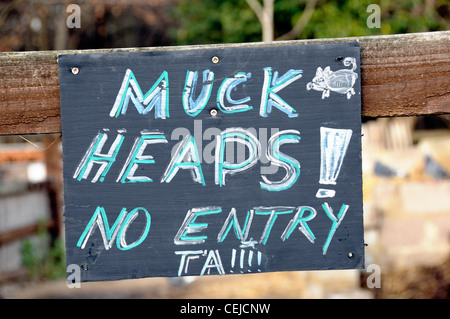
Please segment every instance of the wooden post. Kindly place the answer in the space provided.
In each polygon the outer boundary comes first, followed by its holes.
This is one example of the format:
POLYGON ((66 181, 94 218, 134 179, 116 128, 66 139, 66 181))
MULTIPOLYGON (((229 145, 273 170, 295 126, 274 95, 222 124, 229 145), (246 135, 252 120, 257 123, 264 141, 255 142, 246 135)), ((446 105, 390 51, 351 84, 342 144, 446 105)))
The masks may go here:
POLYGON ((215 49, 237 47, 252 47, 286 45, 298 45, 324 43, 358 41, 361 46, 362 100, 362 117, 383 117, 440 114, 450 113, 450 31, 350 38, 283 41, 264 43, 222 44, 217 45, 116 49, 26 52, 0 53, 0 109, 2 113, 0 117, 0 135, 14 134, 61 133, 59 88, 57 54, 62 53, 81 54, 85 53, 104 52, 159 51, 186 49, 215 49))
POLYGON ((48 184, 48 192, 50 207, 50 218, 52 221, 52 227, 48 229, 51 236, 52 244, 53 245, 55 240, 62 234, 62 208, 63 198, 62 193, 63 187, 62 164, 62 155, 59 148, 59 144, 60 134, 46 134, 43 139, 44 141, 45 149, 44 153, 46 166, 48 184))

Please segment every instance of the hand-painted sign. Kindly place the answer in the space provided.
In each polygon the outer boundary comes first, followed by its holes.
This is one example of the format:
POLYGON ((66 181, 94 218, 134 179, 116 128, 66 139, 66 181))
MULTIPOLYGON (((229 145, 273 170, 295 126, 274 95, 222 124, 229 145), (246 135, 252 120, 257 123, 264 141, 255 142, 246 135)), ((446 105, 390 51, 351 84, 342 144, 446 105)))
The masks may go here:
POLYGON ((82 281, 112 280, 143 277, 249 273, 296 270, 364 268, 364 258, 361 164, 361 116, 360 51, 358 43, 239 47, 139 52, 60 55, 59 60, 64 169, 65 226, 67 263, 83 266, 82 281))

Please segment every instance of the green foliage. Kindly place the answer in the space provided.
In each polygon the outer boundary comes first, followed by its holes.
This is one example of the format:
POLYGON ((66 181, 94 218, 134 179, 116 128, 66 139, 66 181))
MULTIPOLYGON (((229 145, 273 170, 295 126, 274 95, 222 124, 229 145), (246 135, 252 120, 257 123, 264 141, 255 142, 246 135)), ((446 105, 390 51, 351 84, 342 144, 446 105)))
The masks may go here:
POLYGON ((171 35, 176 39, 177 44, 201 44, 231 42, 246 42, 257 41, 260 39, 261 27, 253 12, 244 0, 229 0, 225 1, 205 0, 180 0, 174 10, 173 15, 177 27, 169 30, 171 35))
POLYGON ((450 27, 450 20, 445 16, 444 7, 450 8, 448 1, 434 1, 435 5, 433 8, 427 0, 386 0, 382 1, 364 0, 348 0, 346 1, 332 1, 320 2, 315 11, 308 25, 305 29, 303 36, 309 38, 328 38, 358 36, 386 34, 393 34, 445 30, 450 27), (381 11, 381 28, 368 28, 366 22, 371 12, 366 12, 367 8, 371 4, 379 4, 381 11), (439 14, 441 9, 444 17, 439 14))
POLYGON ((369 29, 366 24, 366 20, 370 13, 366 13, 366 9, 369 4, 374 2, 370 0, 364 0, 360 1, 337 1, 320 3, 316 8, 310 21, 303 32, 303 37, 308 38, 335 38, 342 37, 361 36, 379 32, 378 29, 369 29))
MULTIPOLYGON (((446 0, 429 1, 425 0, 337 0, 331 1, 319 0, 310 21, 298 38, 330 38, 403 33, 448 30, 450 26, 450 3, 446 0), (367 19, 371 13, 366 11, 369 4, 379 4, 381 11, 381 28, 371 28, 367 27, 367 19)), ((179 0, 173 12, 174 21, 178 24, 169 31, 176 44, 194 44, 248 42, 261 41, 261 24, 245 0, 179 0)), ((291 30, 301 15, 306 5, 306 0, 274 0, 274 11, 275 38, 291 30)))
POLYGON ((38 234, 37 240, 33 241, 27 239, 23 241, 21 250, 22 256, 22 261, 28 272, 29 278, 33 280, 59 279, 66 277, 65 258, 65 254, 63 241, 59 238, 55 240, 52 247, 49 247, 49 234, 44 231, 39 231, 38 234))

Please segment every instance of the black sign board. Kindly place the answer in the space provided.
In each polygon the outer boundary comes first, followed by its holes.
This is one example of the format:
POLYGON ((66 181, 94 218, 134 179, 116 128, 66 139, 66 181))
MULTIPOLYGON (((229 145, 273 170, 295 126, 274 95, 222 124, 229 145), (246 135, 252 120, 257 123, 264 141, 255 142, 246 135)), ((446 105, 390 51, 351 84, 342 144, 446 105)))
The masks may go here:
POLYGON ((363 213, 362 209, 360 49, 358 43, 260 46, 61 55, 59 61, 63 147, 66 251, 68 265, 74 264, 82 267, 81 281, 93 281, 160 276, 186 276, 304 270, 364 268, 363 213))

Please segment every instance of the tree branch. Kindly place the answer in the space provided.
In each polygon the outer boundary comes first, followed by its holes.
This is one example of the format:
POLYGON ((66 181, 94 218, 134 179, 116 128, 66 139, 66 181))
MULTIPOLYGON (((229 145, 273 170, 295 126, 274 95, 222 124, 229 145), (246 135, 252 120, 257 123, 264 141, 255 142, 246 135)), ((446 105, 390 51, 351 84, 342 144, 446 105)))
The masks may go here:
POLYGON ((263 23, 263 8, 261 4, 258 0, 246 0, 247 3, 254 12, 260 22, 263 23))
POLYGON ((269 42, 274 40, 274 25, 273 21, 274 21, 273 17, 274 13, 274 0, 264 0, 263 5, 257 0, 246 0, 248 4, 254 12, 258 18, 261 24, 262 28, 262 38, 263 42, 269 42))
POLYGON ((302 32, 308 23, 314 11, 315 7, 317 3, 317 0, 308 0, 304 10, 294 26, 290 31, 277 38, 276 40, 292 40, 297 38, 302 32))

